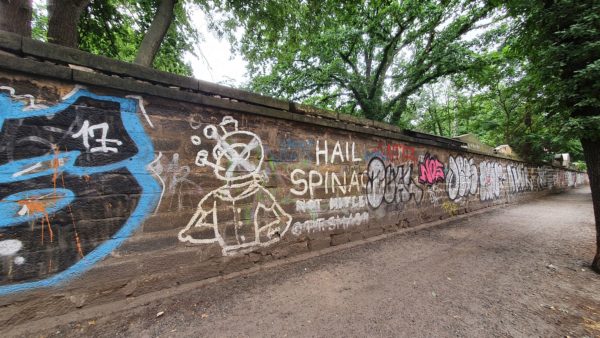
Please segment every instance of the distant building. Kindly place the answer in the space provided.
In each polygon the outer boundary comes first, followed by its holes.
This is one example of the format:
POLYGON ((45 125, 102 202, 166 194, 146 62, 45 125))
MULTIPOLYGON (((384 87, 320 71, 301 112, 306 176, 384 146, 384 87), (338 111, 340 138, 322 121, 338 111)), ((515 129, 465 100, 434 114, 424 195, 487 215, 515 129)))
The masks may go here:
POLYGON ((554 166, 558 166, 567 168, 570 166, 571 162, 570 154, 568 153, 558 153, 560 154, 555 154, 552 163, 554 166))

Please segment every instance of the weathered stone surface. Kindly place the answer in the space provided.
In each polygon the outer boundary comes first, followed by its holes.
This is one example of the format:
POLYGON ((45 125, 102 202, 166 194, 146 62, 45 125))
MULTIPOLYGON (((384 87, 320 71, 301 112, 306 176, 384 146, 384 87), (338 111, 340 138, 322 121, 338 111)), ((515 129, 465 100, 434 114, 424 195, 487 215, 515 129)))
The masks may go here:
POLYGON ((347 233, 342 233, 344 234, 332 235, 331 238, 331 245, 334 246, 347 243, 348 242, 351 240, 351 234, 347 233))
MULTIPOLYGON (((0 278, 0 323, 7 323, 18 313, 16 304, 24 304, 29 312, 20 321, 61 314, 82 306, 86 307, 251 268, 259 264, 347 243, 501 204, 518 202, 587 183, 586 174, 549 166, 531 164, 466 151, 450 141, 416 133, 406 135, 396 128, 373 121, 342 116, 312 108, 207 84, 197 84, 197 88, 181 90, 196 85, 181 78, 164 81, 180 81, 178 88, 168 88, 153 80, 154 72, 143 73, 145 80, 115 76, 132 70, 124 65, 100 65, 105 60, 76 50, 66 50, 27 40, 24 53, 38 57, 39 61, 10 56, 0 58, 0 86, 6 87, 0 98, 0 148, 7 150, 0 154, 0 206, 5 206, 0 224, 0 267, 5 272, 0 278), (46 62, 77 64, 93 71, 75 69, 46 62), (239 101, 214 94, 221 89, 226 96, 245 98, 239 101)), ((7 44, 0 36, 0 50, 7 44)))
POLYGON ((4 31, 0 31, 0 49, 9 51, 14 52, 20 52, 21 50, 21 36, 20 36, 16 34, 4 31))

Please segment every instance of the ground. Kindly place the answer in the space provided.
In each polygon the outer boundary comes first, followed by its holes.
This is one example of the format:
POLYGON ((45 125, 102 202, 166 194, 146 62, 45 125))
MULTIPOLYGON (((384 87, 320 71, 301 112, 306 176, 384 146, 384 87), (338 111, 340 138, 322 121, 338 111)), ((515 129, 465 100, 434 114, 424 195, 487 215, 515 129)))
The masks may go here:
POLYGON ((273 268, 247 276, 215 283, 171 297, 147 302, 145 306, 123 311, 116 307, 110 315, 77 321, 37 332, 36 336, 176 337, 219 336, 282 337, 307 336, 311 337, 426 336, 600 337, 600 276, 587 269, 594 253, 594 229, 590 191, 588 187, 518 205, 500 208, 429 228, 341 250, 318 257, 273 268))

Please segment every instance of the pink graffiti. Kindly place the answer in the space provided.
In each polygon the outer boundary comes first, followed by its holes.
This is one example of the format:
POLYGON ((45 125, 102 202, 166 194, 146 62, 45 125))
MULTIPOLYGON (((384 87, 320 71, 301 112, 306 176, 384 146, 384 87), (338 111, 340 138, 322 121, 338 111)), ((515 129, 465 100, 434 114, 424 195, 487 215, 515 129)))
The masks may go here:
POLYGON ((425 184, 432 185, 437 182, 442 182, 445 180, 444 165, 438 160, 436 156, 432 156, 428 153, 426 153, 423 162, 419 162, 419 173, 420 171, 419 179, 419 183, 425 184))

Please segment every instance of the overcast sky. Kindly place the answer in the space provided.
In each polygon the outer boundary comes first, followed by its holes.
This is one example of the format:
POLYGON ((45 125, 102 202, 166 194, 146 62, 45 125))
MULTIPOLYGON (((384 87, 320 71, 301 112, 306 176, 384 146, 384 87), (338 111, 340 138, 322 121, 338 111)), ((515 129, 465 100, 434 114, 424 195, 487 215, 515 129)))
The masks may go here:
POLYGON ((195 77, 202 80, 230 85, 236 87, 238 87, 246 81, 245 74, 245 61, 239 56, 235 56, 230 53, 230 43, 225 39, 219 40, 216 35, 208 30, 206 20, 203 12, 193 7, 191 15, 192 22, 196 23, 198 30, 202 36, 202 40, 196 50, 197 57, 191 54, 186 55, 186 61, 189 61, 192 66, 195 77))

